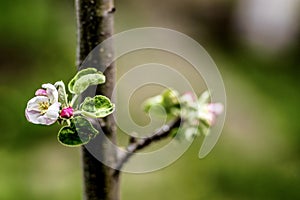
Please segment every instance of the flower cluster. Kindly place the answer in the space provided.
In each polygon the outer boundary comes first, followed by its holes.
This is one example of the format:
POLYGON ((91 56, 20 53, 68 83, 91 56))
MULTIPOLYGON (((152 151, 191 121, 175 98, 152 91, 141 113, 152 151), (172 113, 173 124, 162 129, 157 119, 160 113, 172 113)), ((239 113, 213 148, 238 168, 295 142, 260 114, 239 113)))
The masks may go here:
POLYGON ((35 124, 50 125, 54 123, 58 120, 60 119, 62 120, 69 119, 73 116, 74 112, 74 109, 70 106, 61 108, 62 103, 58 101, 58 91, 54 84, 47 83, 42 85, 42 89, 38 89, 35 93, 35 97, 34 97, 28 101, 27 107, 25 111, 25 114, 28 121, 35 124))
POLYGON ((196 136, 200 134, 208 135, 211 126, 215 125, 218 114, 219 116, 223 111, 223 105, 220 103, 209 103, 210 96, 208 91, 203 92, 198 99, 192 92, 188 92, 180 96, 178 92, 174 90, 168 89, 163 92, 162 94, 151 98, 147 100, 144 104, 145 111, 148 112, 153 109, 153 111, 160 111, 155 113, 158 115, 165 114, 170 118, 179 117, 185 122, 182 125, 181 130, 177 129, 175 131, 175 135, 179 135, 177 134, 180 133, 180 135, 184 135, 186 139, 190 140, 196 136), (156 107, 164 107, 164 112, 162 113, 161 109, 156 109, 156 107))
POLYGON ((102 95, 97 95, 93 97, 87 97, 81 104, 77 105, 76 104, 78 98, 89 86, 101 84, 105 82, 105 76, 94 68, 88 68, 78 72, 68 84, 68 91, 74 96, 69 100, 65 85, 62 81, 59 81, 54 84, 47 83, 42 85, 42 87, 35 92, 35 96, 28 101, 25 111, 25 115, 28 121, 34 124, 50 125, 56 122, 64 126, 61 128, 58 134, 58 141, 67 146, 78 146, 87 143, 99 133, 92 125, 89 120, 89 118, 100 118, 105 117, 113 112, 115 107, 108 98, 102 95))
MULTIPOLYGON (((208 91, 205 91, 197 100, 197 98, 193 93, 189 92, 182 95, 181 100, 183 107, 188 110, 193 110, 195 114, 195 118, 200 120, 204 123, 210 126, 214 125, 216 121, 216 117, 222 113, 223 111, 223 105, 220 103, 208 103, 209 97, 210 97, 208 91)), ((190 116, 186 116, 187 119, 190 116)))
POLYGON ((26 117, 29 122, 36 124, 50 125, 56 122, 59 116, 60 108, 61 104, 58 100, 58 92, 54 85, 53 85, 49 83, 47 84, 43 84, 42 87, 44 89, 38 89, 35 93, 35 97, 32 98, 28 103, 25 112, 26 117))
POLYGON ((185 137, 189 140, 201 133, 205 135, 209 135, 210 127, 215 125, 218 114, 219 116, 223 111, 223 105, 220 103, 209 103, 210 96, 209 92, 205 90, 198 99, 197 96, 190 92, 183 94, 180 98, 182 110, 182 118, 185 122, 183 128, 184 133, 185 131, 185 137))

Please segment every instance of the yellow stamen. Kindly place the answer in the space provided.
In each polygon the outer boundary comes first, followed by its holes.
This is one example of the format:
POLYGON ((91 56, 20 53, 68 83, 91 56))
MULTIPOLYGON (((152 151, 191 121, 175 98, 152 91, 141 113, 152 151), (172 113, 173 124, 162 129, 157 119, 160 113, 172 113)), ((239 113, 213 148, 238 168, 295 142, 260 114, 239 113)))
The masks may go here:
POLYGON ((39 105, 39 109, 41 113, 42 114, 46 113, 49 107, 49 102, 40 102, 39 105))

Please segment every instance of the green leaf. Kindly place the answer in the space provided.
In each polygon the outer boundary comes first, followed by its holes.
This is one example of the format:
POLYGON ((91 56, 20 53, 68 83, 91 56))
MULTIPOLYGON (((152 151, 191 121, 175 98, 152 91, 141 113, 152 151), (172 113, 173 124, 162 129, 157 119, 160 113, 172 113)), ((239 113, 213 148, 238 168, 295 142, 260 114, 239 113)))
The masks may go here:
POLYGON ((68 105, 67 95, 66 92, 65 85, 63 81, 59 81, 57 82, 53 85, 57 88, 58 92, 58 100, 61 104, 62 102, 62 107, 67 107, 68 105))
POLYGON ((98 118, 106 117, 107 116, 113 112, 115 108, 115 105, 105 96, 102 95, 98 95, 92 98, 90 97, 87 97, 81 105, 81 113, 87 117, 98 118))
POLYGON ((209 135, 210 131, 210 126, 204 123, 200 123, 198 127, 198 131, 205 136, 209 135))
POLYGON ((83 76, 76 81, 73 87, 73 90, 75 94, 79 94, 86 90, 89 86, 94 85, 96 85, 101 84, 105 82, 105 77, 102 73, 99 73, 95 74, 91 74, 83 76))
POLYGON ((68 84, 68 88, 71 93, 75 92, 73 90, 74 85, 77 79, 78 80, 80 78, 85 75, 97 73, 97 69, 93 68, 86 68, 88 69, 84 69, 78 72, 71 80, 68 84))
POLYGON ((92 139, 99 133, 92 125, 88 120, 83 117, 79 116, 73 118, 70 126, 65 126, 61 128, 59 132, 57 137, 59 142, 65 146, 74 147, 80 146, 86 144, 92 139))
POLYGON ((180 138, 178 137, 179 133, 178 135, 179 129, 180 128, 177 127, 173 128, 170 132, 170 136, 174 138, 177 137, 175 138, 180 138))
POLYGON ((79 94, 86 90, 89 86, 101 84, 105 82, 105 77, 101 72, 94 68, 88 68, 80 71, 75 75, 73 79, 69 82, 68 87, 69 91, 74 94, 79 94))

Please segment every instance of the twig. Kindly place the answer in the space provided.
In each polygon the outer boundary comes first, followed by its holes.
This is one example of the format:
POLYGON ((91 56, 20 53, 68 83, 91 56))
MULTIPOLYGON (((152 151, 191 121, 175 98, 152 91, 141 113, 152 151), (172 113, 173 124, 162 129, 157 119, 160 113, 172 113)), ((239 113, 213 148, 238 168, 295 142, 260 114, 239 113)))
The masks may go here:
POLYGON ((115 173, 118 174, 120 170, 123 166, 135 152, 144 148, 150 145, 152 142, 161 140, 162 139, 168 137, 172 129, 180 126, 181 120, 180 118, 176 118, 176 119, 170 122, 170 123, 163 126, 157 130, 150 136, 144 138, 138 139, 134 137, 130 137, 129 143, 125 150, 124 151, 126 152, 121 152, 119 156, 118 157, 118 161, 115 169, 116 169, 115 173))

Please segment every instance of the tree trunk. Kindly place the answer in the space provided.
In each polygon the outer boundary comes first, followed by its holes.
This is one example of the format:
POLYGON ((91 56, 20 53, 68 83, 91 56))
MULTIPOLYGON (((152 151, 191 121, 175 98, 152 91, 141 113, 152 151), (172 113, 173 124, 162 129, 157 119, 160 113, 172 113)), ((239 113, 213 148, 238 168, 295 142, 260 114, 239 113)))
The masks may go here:
MULTIPOLYGON (((113 14, 114 10, 113 0, 75 0, 76 5, 77 25, 77 36, 78 40, 77 57, 77 66, 79 68, 83 61, 94 48, 104 40, 112 35, 113 31, 113 14)), ((119 173, 114 173, 114 170, 106 166, 99 161, 88 151, 86 147, 82 147, 83 176, 84 178, 84 199, 89 200, 119 200, 119 173)), ((115 72, 114 65, 112 64, 103 72, 106 76, 106 83, 101 87, 97 88, 97 94, 101 94, 110 97, 114 86, 115 72)), ((115 143, 116 131, 115 124, 112 116, 103 119, 103 123, 101 123, 102 129, 105 135, 115 143)), ((114 160, 116 160, 116 153, 113 149, 107 150, 101 139, 101 133, 100 136, 94 139, 99 147, 99 153, 102 157, 114 160)), ((105 60, 103 56, 101 58, 100 51, 97 60, 97 65, 103 68, 105 65, 105 60)), ((110 53, 110 57, 112 57, 112 45, 108 45, 105 51, 110 53)))

